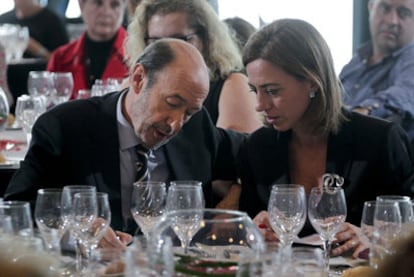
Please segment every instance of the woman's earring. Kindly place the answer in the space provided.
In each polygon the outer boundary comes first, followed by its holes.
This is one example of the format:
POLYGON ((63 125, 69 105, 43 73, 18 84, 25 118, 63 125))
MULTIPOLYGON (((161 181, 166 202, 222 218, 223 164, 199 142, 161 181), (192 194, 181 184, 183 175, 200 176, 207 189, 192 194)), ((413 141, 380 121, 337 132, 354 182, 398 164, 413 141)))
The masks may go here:
POLYGON ((311 98, 311 99, 315 97, 316 95, 315 91, 311 91, 309 94, 309 98, 311 98))

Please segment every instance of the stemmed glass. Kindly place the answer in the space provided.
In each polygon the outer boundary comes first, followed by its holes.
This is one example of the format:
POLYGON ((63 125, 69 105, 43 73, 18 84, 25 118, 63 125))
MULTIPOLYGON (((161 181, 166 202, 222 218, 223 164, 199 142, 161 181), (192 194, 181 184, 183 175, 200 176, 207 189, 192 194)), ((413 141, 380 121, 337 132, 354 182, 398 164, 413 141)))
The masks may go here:
MULTIPOLYGON (((92 251, 98 247, 98 243, 104 235, 110 224, 111 218, 111 212, 108 198, 108 194, 104 192, 81 192, 79 196, 82 199, 86 199, 87 202, 91 198, 96 197, 96 209, 97 207, 96 219, 92 221, 91 225, 87 228, 82 229, 78 234, 78 237, 84 249, 84 254, 87 260, 89 260, 91 255, 92 251)), ((75 196, 79 195, 77 193, 75 196)))
POLYGON ((62 193, 61 206, 61 213, 62 219, 63 229, 66 234, 69 244, 75 243, 76 251, 76 266, 78 271, 80 271, 82 261, 82 257, 81 250, 79 247, 79 242, 73 228, 74 226, 73 208, 74 200, 74 194, 81 192, 92 192, 96 193, 96 187, 92 186, 80 185, 68 185, 63 187, 62 193))
POLYGON ((363 236, 363 243, 367 245, 371 245, 374 229, 374 218, 376 205, 376 201, 374 200, 370 200, 372 201, 365 201, 364 204, 363 209, 360 226, 361 228, 361 232, 363 236))
POLYGON ((306 204, 304 187, 300 185, 273 185, 268 205, 269 220, 272 228, 278 236, 281 244, 282 252, 289 251, 294 240, 297 235, 303 227, 306 219, 306 204))
POLYGON ((392 245, 396 238, 400 235, 402 222, 400 208, 398 202, 386 201, 377 201, 376 202, 374 214, 374 229, 371 248, 370 251, 370 264, 373 268, 377 268, 380 261, 384 259, 388 255, 395 253, 392 245))
POLYGON ((194 235, 200 227, 200 224, 203 214, 199 212, 204 208, 204 197, 201 182, 195 181, 177 181, 171 182, 167 194, 166 207, 168 212, 180 210, 190 210, 190 213, 176 213, 171 220, 173 221, 172 228, 179 238, 185 254, 187 254, 189 245, 194 235))
POLYGON ((50 95, 53 91, 55 86, 54 81, 54 75, 52 72, 44 71, 30 71, 28 77, 28 91, 30 95, 40 97, 44 102, 47 108, 51 103, 50 95))
POLYGON ((146 238, 148 239, 149 233, 153 226, 158 222, 165 211, 166 197, 166 184, 163 182, 137 182, 133 184, 133 189, 131 203, 131 212, 135 221, 140 228, 146 238))
POLYGON ((65 102, 68 101, 73 92, 74 82, 73 77, 71 72, 55 72, 54 74, 53 72, 54 84, 54 88, 51 93, 52 101, 55 105, 57 105, 65 102))
POLYGON ((30 37, 29 35, 29 31, 28 27, 24 26, 17 26, 14 38, 15 39, 14 44, 12 50, 12 59, 16 61, 20 61, 22 58, 24 52, 28 45, 30 37))
POLYGON ((393 202, 398 203, 398 204, 400 211, 402 228, 401 229, 401 234, 402 236, 406 236, 410 235, 412 231, 411 220, 413 216, 413 208, 411 199, 407 196, 397 195, 379 195, 381 196, 377 196, 376 201, 381 202, 393 202))
POLYGON ((78 249, 77 250, 81 253, 77 253, 77 270, 81 275, 86 268, 84 264, 88 261, 83 259, 82 250, 85 251, 86 257, 88 259, 89 241, 88 243, 90 231, 97 219, 98 210, 97 201, 97 197, 96 192, 79 192, 74 194, 72 211, 73 225, 72 230, 78 245, 78 249))
POLYGON ((34 124, 37 119, 46 109, 44 101, 40 98, 36 96, 24 95, 20 95, 17 99, 15 111, 15 115, 17 120, 19 124, 23 129, 26 134, 27 142, 28 146, 30 144, 31 136, 31 131, 34 124))
POLYGON ((47 189, 38 189, 37 196, 35 208, 34 217, 45 245, 46 246, 46 250, 54 254, 60 255, 60 241, 63 235, 64 227, 62 222, 61 211, 61 207, 62 189, 49 188, 47 189))
POLYGON ((347 210, 344 192, 342 188, 338 187, 314 187, 311 191, 309 198, 308 215, 313 228, 317 231, 324 242, 324 259, 326 272, 329 272, 329 257, 331 249, 331 244, 334 239, 336 234, 340 229, 346 218, 347 210))

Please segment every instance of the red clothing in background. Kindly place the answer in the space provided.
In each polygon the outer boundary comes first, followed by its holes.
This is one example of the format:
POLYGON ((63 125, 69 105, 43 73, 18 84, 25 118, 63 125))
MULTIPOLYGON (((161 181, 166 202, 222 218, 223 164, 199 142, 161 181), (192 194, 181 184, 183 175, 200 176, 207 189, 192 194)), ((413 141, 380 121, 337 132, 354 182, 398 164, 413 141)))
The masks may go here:
MULTIPOLYGON (((72 72, 74 80, 74 89, 70 99, 76 99, 80 89, 90 89, 87 79, 88 77, 86 61, 87 59, 84 48, 86 34, 84 32, 80 38, 74 41, 60 47, 53 52, 47 66, 47 70, 53 72, 72 72)), ((128 74, 128 67, 124 60, 123 44, 127 34, 124 28, 121 27, 118 31, 109 57, 106 66, 100 79, 105 80, 109 78, 125 78, 128 74)))

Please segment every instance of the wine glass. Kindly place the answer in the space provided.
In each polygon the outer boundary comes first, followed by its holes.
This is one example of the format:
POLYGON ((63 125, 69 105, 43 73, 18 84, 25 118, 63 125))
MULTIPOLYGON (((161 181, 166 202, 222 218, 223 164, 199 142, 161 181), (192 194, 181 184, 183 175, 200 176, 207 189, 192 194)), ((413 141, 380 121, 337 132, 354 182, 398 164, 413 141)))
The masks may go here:
POLYGON ((44 101, 40 98, 36 96, 26 95, 20 95, 17 99, 15 111, 15 115, 17 120, 19 124, 23 129, 26 134, 27 142, 28 146, 30 144, 32 127, 39 116, 44 112, 45 112, 46 108, 44 101))
POLYGON ((197 231, 200 226, 202 215, 200 211, 204 206, 204 199, 201 182, 195 181, 175 181, 170 183, 170 186, 168 190, 166 202, 167 212, 179 210, 189 210, 192 212, 173 215, 173 229, 179 238, 181 242, 184 253, 187 253, 189 245, 193 236, 197 231))
POLYGON ((28 77, 28 91, 30 95, 40 97, 44 102, 46 107, 50 107, 51 101, 50 96, 53 91, 55 86, 54 81, 54 75, 52 72, 44 71, 30 71, 28 77))
POLYGON ((281 244, 282 252, 289 251, 293 242, 297 235, 303 227, 306 219, 306 204, 304 187, 300 185, 273 185, 272 188, 269 200, 268 207, 269 220, 272 228, 278 236, 281 244))
POLYGON ((98 247, 98 244, 104 235, 110 224, 111 218, 111 212, 108 198, 108 194, 104 192, 81 192, 82 195, 79 197, 83 197, 87 198, 96 196, 96 200, 97 210, 96 218, 89 227, 82 230, 79 237, 82 244, 84 248, 84 254, 87 260, 89 260, 92 251, 98 247))
POLYGON ((165 211, 166 197, 166 184, 163 182, 137 182, 133 184, 133 189, 131 203, 131 212, 134 219, 147 239, 148 239, 149 233, 152 228, 159 220, 165 211))
POLYGON ((11 54, 12 56, 12 60, 16 61, 20 61, 22 58, 24 52, 28 45, 30 37, 29 35, 29 31, 28 27, 24 26, 20 26, 16 25, 15 35, 13 36, 14 40, 13 47, 11 48, 12 52, 11 54))
POLYGON ((325 188, 315 187, 311 190, 309 198, 308 215, 313 227, 319 234, 324 243, 324 264, 326 272, 329 272, 329 257, 331 249, 331 244, 334 239, 336 234, 340 229, 346 218, 347 210, 344 192, 342 188, 338 187, 323 187, 325 188))
POLYGON ((9 110, 9 106, 6 94, 2 88, 0 86, 0 131, 4 130, 8 122, 9 110))
POLYGON ((371 245, 374 229, 374 218, 376 205, 376 201, 374 200, 370 200, 372 201, 365 201, 364 204, 363 209, 360 226, 362 235, 363 243, 367 245, 371 245))
POLYGON ((0 205, 0 215, 6 215, 11 217, 11 222, 12 226, 13 234, 24 237, 33 237, 33 223, 30 208, 29 202, 23 201, 3 201, 0 205))
POLYGON ((385 257, 394 253, 393 244, 394 240, 399 236, 401 229, 401 215, 400 208, 398 202, 388 201, 376 201, 375 209, 374 214, 374 229, 371 247, 370 252, 370 265, 374 268, 378 268, 378 265, 385 257))
POLYGON ((74 225, 73 211, 74 197, 75 194, 81 192, 92 192, 96 193, 96 187, 92 186, 82 185, 65 185, 62 191, 61 208, 61 212, 63 228, 64 236, 65 240, 67 240, 69 245, 73 245, 76 249, 76 268, 79 272, 81 266, 82 260, 80 245, 77 237, 73 229, 74 225))
POLYGON ((97 196, 96 192, 78 192, 74 194, 72 212, 73 224, 72 229, 78 246, 77 251, 77 269, 78 273, 82 274, 86 268, 89 256, 89 238, 90 231, 97 219, 98 210, 97 201, 97 196), (85 254, 85 260, 83 254, 85 254))
POLYGON ((43 239, 47 251, 55 254, 60 255, 60 241, 62 237, 63 233, 63 226, 61 214, 61 205, 62 189, 48 188, 46 189, 39 189, 37 193, 37 197, 36 202, 34 216, 41 235, 43 239))
POLYGON ((53 73, 54 83, 54 88, 51 93, 52 101, 55 105, 57 105, 65 102, 68 101, 73 92, 74 82, 73 77, 71 72, 55 72, 53 73))

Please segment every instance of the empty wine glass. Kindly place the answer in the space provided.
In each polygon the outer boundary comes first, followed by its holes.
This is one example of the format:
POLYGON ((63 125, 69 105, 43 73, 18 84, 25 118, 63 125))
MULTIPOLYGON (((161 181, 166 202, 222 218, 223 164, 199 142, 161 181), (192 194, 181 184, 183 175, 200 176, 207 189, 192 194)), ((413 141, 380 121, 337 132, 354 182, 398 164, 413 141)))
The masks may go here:
POLYGON ((36 96, 26 95, 20 95, 17 99, 15 111, 15 115, 17 120, 19 124, 23 129, 26 135, 27 141, 28 146, 31 140, 31 134, 32 128, 35 122, 40 115, 45 112, 46 108, 44 101, 40 98, 36 96))
POLYGON ((377 268, 379 264, 385 257, 394 253, 393 243, 400 233, 401 229, 401 217, 400 208, 397 202, 389 201, 376 201, 375 209, 374 214, 374 229, 371 247, 370 252, 370 264, 373 268, 377 268))
POLYGON ((297 235, 303 227, 306 219, 306 204, 304 187, 300 185, 273 185, 272 188, 269 200, 268 207, 269 220, 272 228, 278 236, 281 244, 282 252, 289 251, 293 242, 297 235))
POLYGON ((81 251, 79 242, 73 228, 74 224, 73 212, 74 196, 75 194, 81 192, 92 192, 96 193, 96 187, 92 186, 80 185, 65 185, 62 190, 61 209, 61 213, 64 233, 69 245, 73 245, 76 249, 76 267, 78 271, 80 270, 82 261, 81 251))
POLYGON ((62 189, 49 188, 45 189, 38 189, 37 196, 35 208, 34 217, 45 245, 46 250, 50 252, 55 254, 60 255, 60 241, 63 235, 64 227, 62 222, 61 211, 61 205, 62 189))
POLYGON ((173 220, 173 229, 179 238, 181 242, 184 253, 188 253, 188 248, 192 238, 199 228, 202 216, 199 211, 204 207, 204 197, 201 182, 195 181, 176 181, 170 183, 170 186, 168 190, 166 204, 167 211, 188 210, 193 211, 189 213, 175 214, 173 220))
POLYGON ((54 75, 52 72, 44 71, 30 71, 28 77, 28 91, 30 95, 40 97, 44 102, 46 107, 49 107, 52 102, 50 97, 55 87, 54 82, 54 75))
POLYGON ((73 223, 72 230, 78 245, 77 251, 80 251, 77 254, 77 269, 80 274, 82 274, 86 268, 89 256, 89 247, 90 231, 97 219, 98 208, 97 205, 97 197, 96 192, 79 192, 74 194, 72 212, 73 223), (84 258, 83 254, 85 254, 85 260, 84 258))
POLYGON ((346 218, 347 210, 344 192, 342 188, 338 187, 323 187, 325 188, 314 187, 311 191, 309 198, 308 215, 313 228, 317 231, 324 242, 324 259, 326 272, 329 272, 329 257, 331 249, 331 244, 334 239, 336 234, 340 229, 346 218))
POLYGON ((376 200, 380 202, 397 202, 400 210, 401 220, 402 227, 401 225, 401 235, 404 236, 409 236, 412 232, 412 225, 411 220, 413 217, 413 204, 410 198, 411 197, 399 195, 379 195, 381 196, 377 196, 376 200))
POLYGON ((74 82, 73 77, 71 72, 55 72, 53 73, 54 83, 54 88, 52 91, 51 95, 53 104, 57 105, 65 102, 68 101, 73 92, 74 82))
POLYGON ((26 237, 33 237, 33 223, 30 208, 29 202, 23 201, 3 201, 0 205, 0 215, 6 215, 11 217, 11 222, 14 235, 26 237))
POLYGON ((12 50, 11 55, 12 60, 16 61, 20 61, 22 58, 23 54, 27 47, 29 42, 30 37, 29 35, 29 31, 28 27, 24 26, 19 26, 17 25, 14 38, 12 50))
POLYGON ((102 238, 107 230, 110 224, 111 218, 111 212, 108 198, 108 194, 103 192, 81 192, 82 195, 78 196, 87 199, 96 196, 96 209, 97 207, 96 219, 92 221, 91 225, 87 228, 83 229, 82 232, 78 233, 78 237, 83 247, 83 253, 87 261, 89 262, 92 251, 98 247, 98 243, 102 238))
POLYGON ((376 205, 376 201, 374 200, 370 200, 372 201, 365 201, 364 203, 360 227, 361 227, 361 231, 364 244, 369 245, 371 245, 374 229, 374 218, 376 205))
POLYGON ((158 222, 165 211, 166 197, 166 184, 163 182, 137 182, 133 184, 133 189, 131 203, 131 212, 135 221, 147 239, 148 239, 149 233, 153 226, 158 222))

